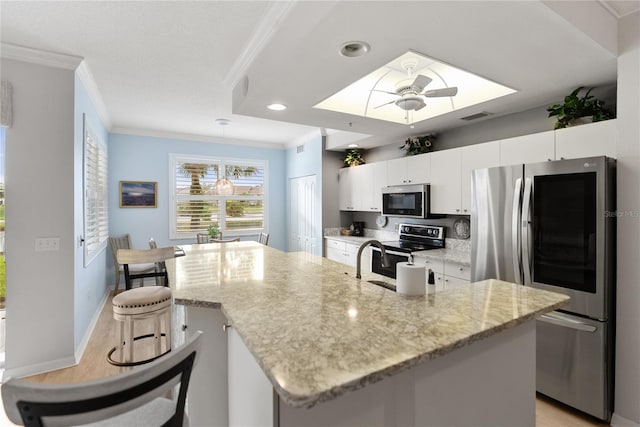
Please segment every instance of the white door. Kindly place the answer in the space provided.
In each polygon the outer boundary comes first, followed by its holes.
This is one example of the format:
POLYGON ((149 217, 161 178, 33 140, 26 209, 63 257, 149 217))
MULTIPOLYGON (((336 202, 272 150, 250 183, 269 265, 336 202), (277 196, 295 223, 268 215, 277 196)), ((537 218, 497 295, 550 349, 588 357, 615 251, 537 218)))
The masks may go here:
POLYGON ((307 177, 294 178, 290 180, 290 220, 289 243, 289 251, 304 251, 310 253, 315 253, 317 236, 315 235, 316 225, 316 217, 315 213, 316 207, 316 175, 306 176, 307 177))

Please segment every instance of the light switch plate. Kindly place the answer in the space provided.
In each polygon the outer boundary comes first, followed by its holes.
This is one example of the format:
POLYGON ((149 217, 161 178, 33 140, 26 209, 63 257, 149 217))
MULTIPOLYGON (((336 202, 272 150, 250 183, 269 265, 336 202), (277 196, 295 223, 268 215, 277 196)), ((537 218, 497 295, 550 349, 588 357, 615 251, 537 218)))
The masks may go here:
POLYGON ((48 238, 35 238, 35 252, 52 251, 58 251, 60 247, 60 238, 56 237, 52 237, 48 238))

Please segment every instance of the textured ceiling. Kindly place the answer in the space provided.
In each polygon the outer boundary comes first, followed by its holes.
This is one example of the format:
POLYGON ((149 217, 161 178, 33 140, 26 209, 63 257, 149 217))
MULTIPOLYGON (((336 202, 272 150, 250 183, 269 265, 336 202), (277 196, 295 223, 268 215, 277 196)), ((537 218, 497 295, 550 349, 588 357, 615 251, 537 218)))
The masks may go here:
POLYGON ((107 116, 114 131, 183 135, 204 139, 220 136, 277 145, 292 144, 309 134, 319 134, 321 128, 340 130, 344 140, 361 138, 364 146, 377 146, 398 140, 407 135, 463 125, 459 118, 477 111, 465 110, 422 122, 416 129, 312 109, 316 103, 406 51, 412 49, 520 90, 514 94, 478 107, 499 116, 556 101, 572 87, 614 84, 616 79, 616 51, 604 39, 615 40, 615 18, 629 14, 639 2, 541 2, 457 1, 391 2, 311 1, 289 2, 259 1, 147 2, 5 2, 0 3, 1 42, 85 58, 106 107, 107 116), (361 58, 342 58, 338 53, 339 44, 351 40, 364 40, 371 44, 371 53, 361 58), (593 32, 586 26, 580 30, 579 19, 586 16, 602 24, 593 32), (284 113, 265 110, 265 104, 278 101, 290 106, 284 113), (217 118, 231 119, 231 125, 224 127, 214 124, 217 118), (578 22, 570 19, 575 12, 578 22))

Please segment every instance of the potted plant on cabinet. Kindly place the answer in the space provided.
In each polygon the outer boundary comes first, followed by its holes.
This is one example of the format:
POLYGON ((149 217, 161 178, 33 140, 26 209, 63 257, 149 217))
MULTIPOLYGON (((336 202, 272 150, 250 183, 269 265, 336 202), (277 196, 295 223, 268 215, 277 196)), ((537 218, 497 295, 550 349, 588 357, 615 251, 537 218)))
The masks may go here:
POLYGON ((403 145, 399 148, 405 150, 405 156, 409 156, 427 153, 432 147, 435 140, 435 135, 424 135, 426 136, 411 137, 405 140, 403 145))
POLYGON ((612 113, 604 107, 604 101, 597 99, 590 95, 593 88, 589 89, 584 95, 580 96, 578 94, 585 87, 578 87, 564 98, 564 103, 553 105, 547 108, 550 117, 557 117, 557 121, 553 129, 559 129, 578 124, 607 120, 613 117, 612 113), (576 122, 579 119, 583 120, 576 122))
POLYGON ((351 149, 347 151, 344 161, 344 165, 348 167, 352 166, 356 166, 360 165, 365 164, 365 161, 363 157, 361 152, 357 149, 351 149))

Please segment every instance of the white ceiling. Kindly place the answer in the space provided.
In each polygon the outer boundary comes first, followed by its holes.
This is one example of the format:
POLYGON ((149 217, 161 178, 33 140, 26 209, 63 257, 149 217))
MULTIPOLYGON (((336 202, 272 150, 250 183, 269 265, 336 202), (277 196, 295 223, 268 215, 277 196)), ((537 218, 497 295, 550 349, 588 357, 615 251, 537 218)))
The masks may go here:
POLYGON ((325 129, 343 143, 357 138, 365 148, 397 142, 407 136, 462 126, 461 117, 484 110, 500 116, 557 101, 578 85, 600 86, 616 82, 615 19, 639 9, 640 1, 621 2, 455 1, 295 1, 109 2, 6 2, 0 2, 0 40, 4 43, 84 57, 103 99, 110 127, 115 132, 182 135, 205 140, 222 137, 281 146, 294 144, 325 129), (519 90, 516 94, 427 120, 414 129, 397 124, 315 109, 316 103, 410 49, 414 50, 519 90), (369 55, 347 59, 337 52, 342 42, 361 39, 372 45, 369 55), (266 110, 265 105, 274 102, 286 103, 290 108, 281 112, 266 110), (587 16, 600 24, 595 30, 578 30, 593 27, 579 24, 587 16), (231 119, 232 124, 223 127, 215 124, 217 118, 231 119))

